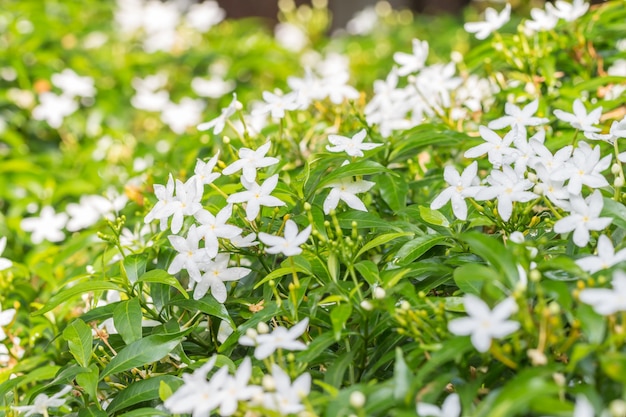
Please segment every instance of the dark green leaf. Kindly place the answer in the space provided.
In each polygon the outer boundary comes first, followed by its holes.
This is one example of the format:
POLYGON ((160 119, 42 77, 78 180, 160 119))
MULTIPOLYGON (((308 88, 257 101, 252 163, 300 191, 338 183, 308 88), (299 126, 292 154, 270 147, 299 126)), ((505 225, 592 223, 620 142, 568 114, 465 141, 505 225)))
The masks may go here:
POLYGON ((234 328, 235 326, 225 306, 217 301, 211 296, 208 295, 198 300, 190 299, 184 299, 176 298, 170 301, 170 305, 181 307, 191 311, 200 311, 206 314, 228 321, 234 328))
POLYGON ((318 184, 317 189, 321 189, 332 183, 340 180, 343 178, 355 176, 379 174, 382 172, 389 172, 389 170, 374 161, 368 160, 363 160, 339 167, 321 179, 318 184))
POLYGON ((69 349, 79 365, 86 368, 88 368, 92 350, 93 338, 90 327, 85 322, 80 319, 76 319, 65 328, 63 332, 63 337, 68 343, 69 349))
POLYGON ((162 382, 166 384, 175 391, 182 383, 181 379, 171 375, 162 375, 147 379, 133 382, 115 396, 113 400, 107 408, 107 412, 116 412, 146 401, 154 400, 159 398, 159 387, 162 382))
POLYGON ((78 413, 78 417, 108 417, 108 413, 98 408, 94 405, 93 405, 87 408, 81 408, 78 413))
POLYGON ((376 176, 376 182, 382 198, 393 211, 396 212, 404 208, 406 205, 407 196, 409 188, 405 178, 401 176, 393 176, 386 174, 376 176))
POLYGON ((444 243, 447 237, 439 235, 425 235, 421 236, 418 236, 410 240, 399 249, 396 256, 398 264, 403 265, 408 265, 420 257, 429 250, 435 246, 444 243))

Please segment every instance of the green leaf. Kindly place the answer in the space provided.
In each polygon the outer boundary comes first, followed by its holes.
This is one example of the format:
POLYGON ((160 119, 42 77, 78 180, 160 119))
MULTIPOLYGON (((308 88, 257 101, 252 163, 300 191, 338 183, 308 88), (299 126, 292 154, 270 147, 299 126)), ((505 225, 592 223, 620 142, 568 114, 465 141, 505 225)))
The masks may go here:
POLYGON ((105 411, 98 408, 94 405, 91 406, 87 408, 81 408, 78 413, 78 417, 108 417, 108 415, 105 411))
POLYGON ((617 202, 610 198, 604 197, 604 205, 600 215, 606 217, 610 217, 613 219, 613 223, 622 229, 626 229, 626 207, 622 204, 617 202))
POLYGON ((82 387, 92 400, 97 401, 97 388, 98 384, 99 370, 96 364, 92 364, 88 369, 82 368, 86 371, 77 375, 76 376, 76 381, 78 385, 82 387))
POLYGON ((478 296, 480 296, 483 286, 487 282, 501 281, 500 276, 495 270, 484 265, 469 263, 471 264, 466 264, 454 270, 453 277, 456 284, 465 294, 472 294, 478 296))
POLYGON ((445 227, 449 227, 450 224, 447 218, 437 210, 433 210, 428 207, 424 206, 419 206, 419 212, 422 219, 427 223, 437 226, 445 227))
POLYGON ((390 241, 403 237, 412 237, 414 234, 411 232, 394 232, 380 235, 371 240, 364 245, 359 251, 356 256, 356 259, 368 251, 373 248, 377 248, 381 246, 390 241))
POLYGON ((119 286, 109 281, 89 281, 87 282, 83 282, 62 290, 58 293, 51 297, 49 302, 40 309, 30 314, 33 316, 37 316, 42 315, 53 309, 59 305, 66 302, 76 296, 88 292, 112 290, 123 292, 125 291, 119 286))
POLYGON ((364 260, 354 264, 355 268, 361 275, 370 285, 374 285, 380 282, 380 277, 378 268, 374 262, 369 260, 364 260))
POLYGON ((330 316, 334 334, 336 342, 340 340, 342 331, 347 321, 350 317, 352 312, 352 304, 346 303, 337 305, 331 310, 330 316))
POLYGON ((446 129, 439 125, 429 123, 417 126, 403 133, 402 137, 397 140, 390 154, 389 159, 393 161, 398 160, 405 160, 409 158, 414 158, 417 153, 427 147, 432 146, 450 146, 456 144, 460 146, 468 137, 464 134, 446 129))
POLYGON ((346 177, 379 174, 382 172, 391 172, 383 166, 371 160, 363 160, 342 166, 334 170, 322 178, 318 184, 317 189, 321 189, 330 184, 346 177))
POLYGON ((124 413, 119 415, 119 417, 145 417, 166 416, 171 416, 171 414, 167 412, 153 408, 144 407, 124 413))
POLYGON ((236 327, 225 306, 217 301, 211 296, 208 295, 198 300, 190 299, 185 299, 175 298, 170 301, 169 305, 179 306, 193 312, 200 311, 206 314, 228 321, 234 327, 236 327))
POLYGON ((92 350, 93 338, 90 327, 80 319, 76 319, 65 328, 63 332, 63 337, 68 343, 70 352, 74 357, 79 365, 86 368, 88 368, 92 350))
POLYGON ((115 327, 118 331, 124 341, 127 345, 142 338, 142 312, 139 299, 137 298, 133 298, 129 300, 124 300, 118 303, 113 313, 113 319, 115 327))
POLYGON ((395 353, 394 374, 393 381, 394 379, 394 398, 397 400, 405 400, 410 391, 409 389, 413 376, 408 367, 405 361, 401 347, 396 347, 395 353))
POLYGON ((143 275, 146 271, 147 261, 147 256, 142 254, 134 254, 126 257, 123 262, 123 267, 127 277, 130 283, 133 284, 137 281, 139 277, 143 275))
POLYGON ((172 375, 162 375, 151 378, 133 382, 123 390, 117 394, 107 408, 107 412, 111 413, 119 411, 143 402, 159 399, 159 386, 163 383, 175 390, 182 385, 182 380, 172 375))
POLYGON ((393 211, 396 212, 406 207, 407 194, 409 189, 408 184, 403 176, 393 176, 386 174, 376 176, 376 183, 382 198, 393 211))
POLYGON ((411 263, 420 257, 433 247, 443 243, 447 237, 439 235, 423 235, 410 240, 399 249, 396 256, 398 264, 403 266, 411 263))
POLYGON ((471 251, 485 260, 495 267, 499 272, 503 274, 506 279, 505 283, 508 284, 508 289, 513 289, 519 280, 519 275, 513 254, 507 250, 501 242, 495 237, 475 232, 468 232, 461 235, 461 239, 468 243, 471 251))
POLYGON ((390 221, 381 219, 377 214, 353 210, 349 210, 338 214, 337 217, 340 227, 344 229, 352 229, 352 223, 355 222, 357 230, 366 228, 373 229, 379 228, 382 229, 392 229, 398 231, 403 231, 400 227, 394 225, 390 221))
POLYGON ((168 285, 177 289, 185 298, 189 298, 188 294, 177 279, 168 273, 164 270, 160 269, 156 269, 147 272, 143 274, 138 278, 137 282, 146 283, 159 283, 168 285))
POLYGON ((181 342, 183 338, 191 329, 185 331, 171 334, 163 334, 151 335, 132 343, 121 350, 109 363, 104 369, 100 376, 101 380, 109 375, 122 372, 160 360, 168 354, 181 342))

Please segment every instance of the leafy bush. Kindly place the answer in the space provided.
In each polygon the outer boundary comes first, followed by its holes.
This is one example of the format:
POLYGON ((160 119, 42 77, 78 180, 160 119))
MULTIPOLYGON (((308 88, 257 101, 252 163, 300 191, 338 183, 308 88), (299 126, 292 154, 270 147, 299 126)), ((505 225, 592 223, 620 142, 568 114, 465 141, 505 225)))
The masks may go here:
POLYGON ((323 1, 296 8, 290 1, 281 1, 280 23, 273 34, 255 20, 227 21, 212 0, 199 5, 138 0, 117 2, 9 1, 0 13, 0 155, 0 415, 151 416, 172 415, 425 416, 626 415, 625 380, 626 214, 621 139, 626 138, 626 26, 624 2, 614 1, 597 6, 560 0, 541 9, 469 9, 464 27, 450 18, 427 19, 391 9, 385 2, 359 13, 343 31, 326 36, 330 16, 323 1))

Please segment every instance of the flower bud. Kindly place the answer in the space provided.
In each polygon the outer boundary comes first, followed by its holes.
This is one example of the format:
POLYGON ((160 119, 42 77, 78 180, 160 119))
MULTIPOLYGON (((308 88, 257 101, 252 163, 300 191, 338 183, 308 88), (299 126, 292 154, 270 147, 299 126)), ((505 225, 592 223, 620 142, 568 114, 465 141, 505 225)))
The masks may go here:
POLYGON ((371 302, 367 300, 363 300, 360 304, 360 305, 364 310, 369 311, 373 310, 374 307, 371 302))
POLYGON ((383 299, 386 295, 386 294, 385 290, 381 287, 375 287, 373 291, 373 298, 376 299, 383 299))
POLYGON ((260 334, 265 334, 269 332, 269 326, 264 322, 259 322, 257 325, 257 332, 260 334))
POLYGON ((614 185, 616 188, 620 188, 623 187, 625 182, 623 177, 619 176, 617 177, 616 177, 614 181, 614 185))
POLYGON ((245 332, 246 336, 253 340, 257 340, 256 339, 258 335, 257 331, 254 329, 250 328, 245 332))
POLYGON ((364 394, 360 391, 355 391, 350 394, 350 396, 349 401, 351 406, 355 408, 359 409, 363 407, 366 401, 366 398, 364 394))
POLYGON ((264 390, 270 392, 275 390, 276 386, 275 381, 272 375, 267 374, 263 376, 262 381, 262 386, 264 390))

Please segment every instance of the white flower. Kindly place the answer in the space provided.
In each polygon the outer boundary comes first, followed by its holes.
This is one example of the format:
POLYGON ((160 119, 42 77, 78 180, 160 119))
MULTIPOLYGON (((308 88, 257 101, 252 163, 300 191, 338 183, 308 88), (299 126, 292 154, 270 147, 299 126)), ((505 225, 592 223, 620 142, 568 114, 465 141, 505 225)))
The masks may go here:
MULTIPOLYGON (((200 96, 204 97, 208 97, 216 99, 223 96, 235 88, 235 83, 232 81, 226 81, 218 77, 215 77, 208 79, 197 77, 193 77, 191 84, 192 89, 200 96)), ((193 6, 200 5, 199 3, 193 6)), ((200 3, 203 4, 207 3, 200 3)))
MULTIPOLYGON (((578 394, 576 398, 576 402, 573 414, 573 417, 593 417, 596 415, 593 406, 589 401, 586 396, 582 394, 578 394)), ((602 415, 605 416, 604 412, 602 415)))
POLYGON ((280 94, 274 94, 265 90, 262 95, 265 102, 264 104, 253 111, 252 115, 266 114, 270 113, 273 118, 282 119, 285 115, 285 111, 290 111, 298 109, 300 105, 296 92, 291 92, 284 95, 279 91, 280 94))
POLYGON ((452 392, 444 401, 440 409, 437 405, 419 402, 417 404, 417 413, 419 417, 459 417, 461 412, 460 400, 458 394, 452 392))
POLYGON ((513 202, 527 202, 539 197, 532 192, 526 190, 533 188, 533 183, 527 179, 520 177, 509 165, 503 165, 502 171, 496 170, 492 170, 486 180, 491 186, 481 188, 474 197, 478 200, 490 200, 497 197, 498 201, 498 213, 504 221, 508 221, 512 214, 513 206, 513 202))
POLYGON ((276 327, 271 333, 263 334, 258 334, 254 339, 245 335, 238 340, 240 344, 246 346, 256 346, 254 354, 255 358, 259 360, 263 360, 273 354, 277 349, 296 350, 304 350, 308 347, 304 343, 297 340, 306 330, 308 326, 309 319, 305 318, 290 329, 280 326, 276 327))
POLYGON ((534 116, 538 109, 538 98, 529 103, 522 109, 514 104, 506 102, 505 107, 505 113, 506 115, 490 122, 488 126, 491 129, 501 129, 505 127, 511 127, 516 126, 525 132, 525 126, 536 126, 547 123, 549 120, 546 118, 540 118, 534 116))
POLYGON ((147 224, 151 222, 155 219, 160 219, 160 226, 161 230, 165 230, 168 226, 167 221, 173 212, 176 199, 174 196, 175 188, 175 183, 171 174, 170 174, 166 185, 154 184, 154 192, 158 200, 149 213, 145 216, 144 221, 147 224))
POLYGON ((585 132, 585 136, 590 139, 595 140, 602 140, 612 144, 617 140, 621 138, 626 138, 626 116, 622 120, 618 121, 613 121, 611 125, 610 130, 608 134, 602 134, 590 132, 585 132))
POLYGON ((347 22, 346 27, 347 32, 353 35, 366 35, 372 32, 375 28, 378 22, 379 17, 374 6, 369 6, 354 14, 350 21, 347 22))
POLYGON ((598 107, 589 113, 588 114, 585 107, 580 99, 575 99, 573 106, 574 113, 568 113, 558 109, 554 111, 554 115, 560 120, 568 123, 576 129, 582 130, 586 132, 598 132, 602 129, 592 126, 593 125, 598 123, 602 114, 602 107, 598 107))
POLYGON ((580 292, 579 297, 581 301, 592 306, 597 313, 603 315, 610 315, 622 311, 626 311, 626 274, 622 271, 616 271, 613 276, 612 283, 613 289, 597 288, 585 288, 580 292))
POLYGON ((187 127, 197 125, 200 120, 202 111, 204 109, 205 105, 203 101, 184 97, 179 104, 169 102, 163 107, 161 115, 161 120, 169 126, 175 133, 180 134, 184 133, 187 127))
POLYGON ((607 169, 611 163, 612 155, 610 154, 600 159, 601 155, 600 146, 593 148, 585 142, 580 142, 569 160, 551 173, 551 178, 558 181, 563 181, 568 180, 567 190, 572 194, 580 194, 583 184, 595 189, 608 186, 608 182, 601 172, 607 169))
POLYGON ((276 41, 285 48, 294 52, 299 52, 306 46, 309 41, 306 33, 296 25, 288 22, 281 22, 275 26, 274 33, 276 41))
POLYGON ((186 238, 176 235, 170 235, 168 238, 173 248, 178 252, 172 261, 167 272, 170 274, 176 274, 182 269, 186 269, 192 279, 198 283, 201 279, 201 270, 204 270, 212 257, 207 252, 204 248, 199 248, 199 243, 202 238, 202 235, 196 225, 192 225, 189 230, 186 238))
POLYGON ((378 143, 362 143, 366 136, 366 130, 362 129, 351 138, 339 135, 329 135, 328 140, 333 146, 326 145, 326 149, 331 152, 346 152, 349 156, 356 157, 364 156, 363 150, 370 150, 383 145, 378 143))
POLYGON ((444 170, 444 178, 449 186, 440 193, 433 201, 430 206, 433 210, 439 209, 449 201, 451 201, 454 215, 461 220, 467 220, 467 206, 465 202, 465 198, 474 197, 479 190, 477 172, 477 162, 475 161, 460 174, 450 165, 446 166, 444 170))
POLYGON ((530 14, 533 20, 527 20, 524 24, 526 28, 534 32, 548 31, 554 28, 558 22, 558 17, 553 12, 554 8, 546 8, 546 10, 538 8, 532 8, 530 14))
POLYGON ((237 410, 239 401, 247 401, 262 393, 262 389, 260 386, 248 385, 252 371, 252 367, 250 358, 246 357, 239 366, 234 376, 228 376, 224 382, 219 397, 222 399, 219 407, 219 414, 222 416, 232 416, 237 410))
POLYGON ((2 310, 2 308, 0 305, 0 341, 3 341, 6 337, 6 335, 3 330, 2 327, 6 326, 12 322, 16 313, 15 309, 2 310))
POLYGON ((571 214, 557 221, 554 226, 554 232, 563 234, 574 230, 573 240, 576 245, 582 247, 586 246, 590 238, 589 231, 597 231, 605 229, 613 220, 609 217, 599 217, 603 207, 603 197, 599 190, 595 190, 592 194, 585 199, 579 195, 570 195, 571 214))
POLYGON ((57 214, 51 206, 46 206, 41 209, 40 217, 23 218, 20 225, 23 230, 28 232, 32 232, 31 239, 33 243, 38 244, 46 240, 53 242, 60 242, 66 237, 62 231, 66 224, 68 219, 67 213, 61 213, 57 214))
POLYGON ((223 169, 222 173, 225 175, 230 175, 242 169, 243 178, 248 182, 251 183, 255 181, 257 172, 257 169, 267 167, 275 164, 279 162, 279 159, 265 156, 269 150, 271 145, 270 140, 256 150, 245 148, 241 148, 238 153, 239 159, 223 169))
POLYGON ((202 33, 207 32, 210 28, 219 23, 226 17, 226 12, 221 8, 219 6, 218 2, 212 0, 211 0, 191 5, 186 15, 186 24, 202 33))
POLYGON ((493 338, 502 338, 514 332, 520 327, 520 323, 506 319, 512 314, 517 311, 517 306, 514 299, 510 297, 501 302, 492 311, 482 299, 470 294, 466 294, 464 298, 464 305, 469 317, 455 319, 449 322, 448 328, 452 334, 466 336, 464 335, 471 335, 471 341, 475 348, 480 352, 486 352, 490 347, 493 338))
POLYGON ((50 397, 43 393, 38 395, 35 399, 33 405, 21 406, 12 406, 11 408, 21 413, 25 413, 24 416, 27 417, 36 414, 48 415, 48 408, 59 407, 65 404, 66 399, 61 399, 60 397, 64 396, 72 390, 72 386, 67 385, 62 390, 50 397))
MULTIPOLYGON (((12 262, 12 261, 6 258, 0 257, 0 271, 2 271, 11 267, 13 263, 12 262)), ((3 253, 6 247, 6 245, 7 239, 5 235, 4 237, 0 238, 0 256, 3 253)))
POLYGON ((266 252, 272 254, 281 253, 286 256, 293 256, 302 253, 300 246, 306 242, 311 232, 312 226, 310 225, 301 232, 299 234, 297 224, 292 220, 290 219, 286 221, 284 232, 284 238, 261 232, 258 237, 266 246, 266 252))
POLYGON ((504 9, 499 14, 495 9, 488 7, 485 11, 485 22, 476 22, 466 23, 464 26, 465 30, 470 33, 475 33, 476 38, 481 40, 487 38, 492 32, 497 30, 510 20, 511 5, 507 3, 504 9))
POLYGON ((44 120, 53 128, 60 128, 64 118, 74 113, 78 109, 78 105, 73 98, 65 95, 59 95, 49 92, 45 92, 39 95, 40 104, 32 110, 32 117, 36 120, 44 120))
POLYGON ((218 212, 215 217, 209 211, 202 209, 195 213, 194 216, 201 225, 197 231, 204 237, 206 250, 211 258, 215 257, 218 253, 219 245, 218 238, 222 238, 231 239, 241 234, 242 230, 236 226, 225 223, 230 219, 232 212, 232 205, 229 204, 218 212))
POLYGON ((244 191, 233 194, 227 198, 227 203, 246 203, 246 220, 253 221, 259 213, 262 206, 274 207, 281 206, 285 206, 284 202, 276 197, 270 195, 275 188, 278 182, 278 173, 264 180, 263 185, 259 185, 255 182, 248 182, 243 176, 241 181, 246 191, 244 191))
MULTIPOLYGON (((200 203, 202 195, 198 190, 196 183, 196 177, 192 177, 184 183, 179 180, 175 180, 176 186, 176 196, 170 200, 171 195, 165 195, 164 203, 158 211, 156 204, 153 209, 146 217, 145 221, 149 223, 148 219, 157 218, 161 219, 161 226, 163 231, 164 220, 167 227, 166 220, 172 216, 171 229, 172 233, 177 233, 181 230, 185 216, 193 215, 203 207, 200 203)), ((169 192, 169 188, 163 189, 160 190, 169 192)))
POLYGON ((94 87, 94 79, 88 76, 79 76, 77 73, 70 69, 66 68, 60 73, 52 75, 51 80, 53 85, 63 90, 63 94, 69 97, 93 97, 96 91, 94 87))
POLYGON ((421 41, 417 39, 413 39, 412 43, 413 53, 409 54, 401 52, 397 52, 393 54, 394 61, 401 67, 397 69, 398 76, 405 76, 417 72, 423 68, 429 52, 429 46, 427 41, 421 41))
POLYGON ((233 267, 229 268, 228 265, 230 258, 230 254, 226 253, 221 253, 216 256, 214 260, 204 267, 205 272, 202 275, 200 281, 196 284, 193 296, 196 300, 202 298, 210 288, 213 297, 220 303, 224 303, 227 297, 227 290, 224 282, 231 281, 236 281, 244 277, 250 273, 250 269, 241 267, 233 267))
POLYGON ((575 0, 571 3, 561 0, 557 0, 554 7, 550 3, 546 4, 546 8, 550 10, 552 14, 567 21, 573 21, 584 15, 587 11, 589 7, 588 3, 584 2, 584 0, 575 0))
POLYGON ((209 160, 210 161, 205 162, 199 159, 197 161, 196 165, 194 169, 194 174, 196 178, 196 182, 198 186, 202 188, 199 192, 202 193, 203 191, 203 186, 210 184, 222 175, 213 171, 218 161, 219 154, 219 150, 218 153, 209 160))
POLYGON ((487 153, 489 161, 495 168, 499 168, 504 164, 509 164, 515 161, 517 154, 517 150, 511 147, 511 145, 518 135, 519 128, 516 126, 502 138, 492 130, 480 125, 479 130, 481 136, 486 142, 469 149, 464 153, 464 157, 469 158, 476 158, 487 153))
POLYGON ((592 274, 603 269, 609 268, 621 262, 626 261, 626 249, 623 249, 616 253, 610 238, 605 235, 601 235, 598 240, 597 249, 597 256, 589 256, 576 260, 576 264, 588 273, 592 274))
POLYGON ((305 410, 302 400, 309 395, 311 386, 311 377, 309 373, 305 373, 301 375, 292 383, 289 375, 276 364, 272 364, 272 375, 275 386, 275 391, 264 395, 264 399, 263 404, 265 408, 276 411, 281 415, 290 415, 297 414, 305 410))
POLYGON ((329 214, 334 209, 338 206, 340 200, 344 201, 350 208, 361 211, 368 211, 364 204, 356 195, 358 193, 362 193, 367 191, 373 187, 375 183, 370 181, 362 180, 353 181, 349 178, 343 178, 325 186, 325 188, 332 188, 329 194, 326 198, 323 204, 323 209, 325 214, 329 214))
POLYGON ((213 134, 220 134, 223 130, 227 120, 242 106, 240 102, 237 101, 237 97, 236 93, 233 93, 233 98, 230 104, 225 108, 223 108, 220 115, 211 121, 199 124, 196 128, 200 131, 205 131, 213 128, 213 134))

